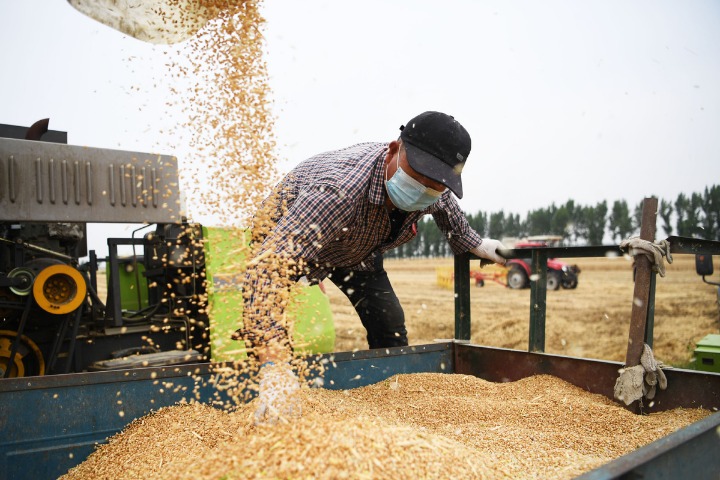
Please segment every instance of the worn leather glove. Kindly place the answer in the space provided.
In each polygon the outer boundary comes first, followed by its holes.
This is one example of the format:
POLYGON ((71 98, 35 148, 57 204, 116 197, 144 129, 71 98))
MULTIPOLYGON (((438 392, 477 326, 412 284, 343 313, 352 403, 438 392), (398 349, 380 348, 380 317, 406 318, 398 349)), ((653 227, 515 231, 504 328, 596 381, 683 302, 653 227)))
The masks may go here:
MULTIPOLYGON (((470 251, 482 259, 490 260, 492 262, 503 265, 506 263, 506 259, 501 256, 497 253, 497 249, 505 249, 504 245, 499 241, 494 239, 486 238, 482 240, 481 245, 470 251)), ((481 260, 481 267, 490 263, 489 262, 481 260)))
POLYGON ((256 410, 254 415, 256 425, 269 424, 275 424, 280 421, 287 422, 301 415, 300 390, 300 384, 299 379, 288 363, 275 364, 267 361, 260 369, 260 379, 256 410))

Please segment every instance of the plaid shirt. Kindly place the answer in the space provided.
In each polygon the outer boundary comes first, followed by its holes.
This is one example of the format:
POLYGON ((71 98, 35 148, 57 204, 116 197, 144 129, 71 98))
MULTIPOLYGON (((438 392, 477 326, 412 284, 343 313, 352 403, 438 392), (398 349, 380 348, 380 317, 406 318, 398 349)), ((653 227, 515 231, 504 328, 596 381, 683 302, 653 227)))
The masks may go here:
MULTIPOLYGON (((415 223, 426 214, 432 214, 437 225, 448 240, 452 250, 455 254, 469 251, 481 244, 481 238, 470 226, 450 190, 446 190, 439 200, 425 210, 408 212, 395 238, 390 238, 391 224, 385 205, 385 169, 386 143, 362 143, 344 149, 322 153, 302 162, 289 173, 264 202, 260 212, 256 215, 253 230, 256 242, 263 242, 260 251, 272 250, 278 257, 302 262, 304 269, 294 275, 293 281, 304 274, 313 283, 321 281, 336 267, 364 271, 378 270, 382 253, 410 241, 416 234, 415 223)), ((246 298, 246 326, 263 323, 263 330, 279 331, 284 329, 273 319, 279 311, 269 312, 267 298, 277 287, 263 269, 271 266, 259 263, 260 272, 247 272, 244 287, 246 298)), ((276 334, 267 331, 262 337, 277 338, 276 334)))

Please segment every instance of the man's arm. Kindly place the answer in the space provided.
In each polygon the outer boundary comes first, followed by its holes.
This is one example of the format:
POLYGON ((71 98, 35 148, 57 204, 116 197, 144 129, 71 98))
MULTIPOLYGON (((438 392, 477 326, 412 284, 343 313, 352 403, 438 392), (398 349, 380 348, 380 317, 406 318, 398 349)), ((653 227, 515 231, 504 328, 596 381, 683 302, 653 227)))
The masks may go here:
POLYGON ((483 239, 470 225, 461 209, 453 197, 446 195, 430 209, 434 219, 439 229, 443 232, 455 254, 470 252, 484 259, 504 265, 506 260, 495 252, 499 248, 504 248, 500 241, 488 238, 483 239))
POLYGON ((315 186, 298 194, 256 250, 253 258, 248 262, 242 285, 244 297, 244 327, 236 333, 245 340, 247 345, 260 361, 282 360, 291 350, 285 316, 285 309, 290 299, 292 286, 305 272, 307 264, 317 257, 325 242, 330 242, 346 223, 350 210, 343 201, 344 197, 328 186, 315 186))

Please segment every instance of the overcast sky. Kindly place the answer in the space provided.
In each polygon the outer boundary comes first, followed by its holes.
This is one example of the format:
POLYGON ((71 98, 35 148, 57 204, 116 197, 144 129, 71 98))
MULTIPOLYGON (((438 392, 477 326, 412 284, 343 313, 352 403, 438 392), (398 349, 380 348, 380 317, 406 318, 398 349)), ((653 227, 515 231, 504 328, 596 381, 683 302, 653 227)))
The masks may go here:
MULTIPOLYGON (((583 205, 625 199, 632 206, 651 193, 668 200, 720 183, 720 3, 716 1, 469 1, 394 1, 266 0, 264 6, 269 70, 277 120, 275 133, 283 171, 314 153, 365 141, 390 141, 398 136, 398 127, 423 110, 441 110, 456 117, 469 130, 474 144, 464 174, 465 196, 460 203, 467 212, 500 211, 519 213, 572 199, 583 205)), ((168 48, 143 43, 84 17, 62 0, 3 0, 0 4, 2 59, 0 123, 27 125, 49 116, 51 129, 67 131, 71 144, 166 153, 182 156, 181 141, 166 134, 176 119, 167 118, 165 102, 172 82, 164 69, 168 48)))

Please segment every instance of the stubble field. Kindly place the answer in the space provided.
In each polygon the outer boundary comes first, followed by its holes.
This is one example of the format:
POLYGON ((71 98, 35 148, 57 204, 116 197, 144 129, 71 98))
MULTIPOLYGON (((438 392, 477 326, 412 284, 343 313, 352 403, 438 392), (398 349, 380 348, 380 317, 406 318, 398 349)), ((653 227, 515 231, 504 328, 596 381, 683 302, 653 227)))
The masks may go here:
MULTIPOLYGON (((545 349, 547 353, 624 362, 626 351, 633 297, 632 260, 625 258, 580 258, 565 260, 569 263, 579 265, 581 272, 577 289, 548 291, 545 349)), ((695 272, 694 255, 677 255, 672 265, 666 265, 666 277, 657 277, 654 337, 653 349, 657 358, 666 363, 678 366, 688 365, 697 341, 709 333, 718 333, 719 321, 715 287, 705 284, 695 272)), ((410 345, 431 343, 437 339, 451 339, 454 332, 454 292, 437 284, 437 269, 452 269, 452 258, 442 259, 385 260, 385 267, 405 312, 410 345)), ((489 346, 517 349, 528 349, 530 289, 513 290, 494 282, 486 282, 484 287, 472 286, 471 293, 472 343, 489 346)), ((336 352, 367 349, 364 329, 348 300, 331 282, 324 282, 331 301, 336 328, 336 352)), ((470 268, 478 268, 478 261, 473 261, 470 268)))

